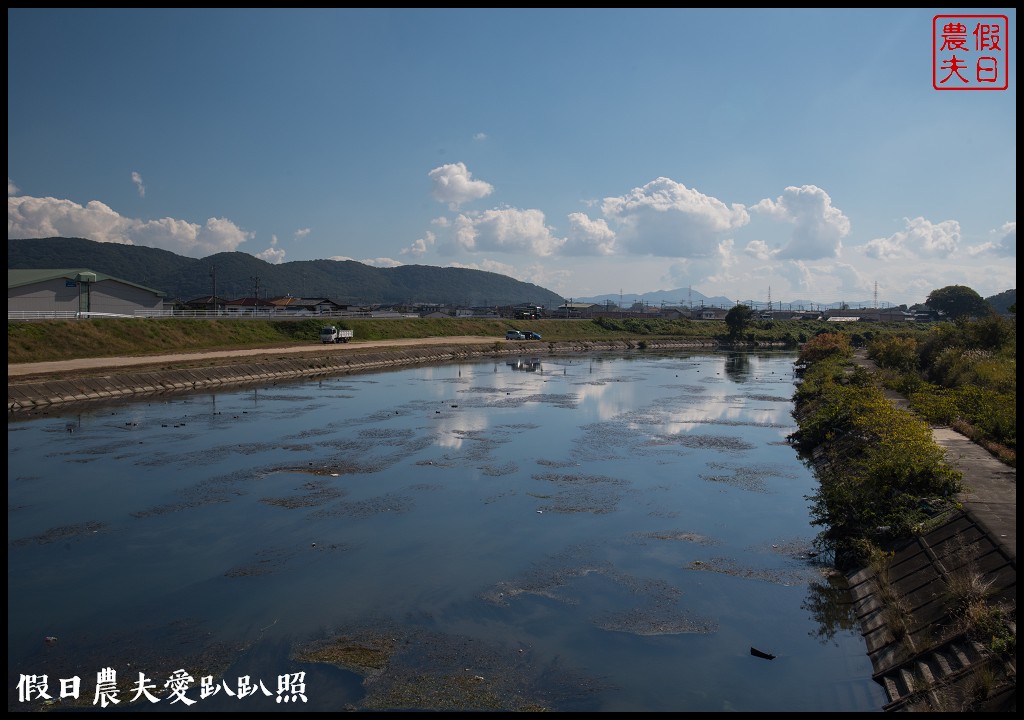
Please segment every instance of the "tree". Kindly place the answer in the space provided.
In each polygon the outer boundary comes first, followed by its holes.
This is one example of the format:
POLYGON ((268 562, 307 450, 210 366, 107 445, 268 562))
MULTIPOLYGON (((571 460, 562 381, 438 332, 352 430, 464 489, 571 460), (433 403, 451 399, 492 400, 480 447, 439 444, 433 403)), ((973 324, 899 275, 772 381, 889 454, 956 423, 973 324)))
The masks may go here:
POLYGON ((725 322, 729 330, 730 337, 736 337, 741 334, 751 322, 754 316, 754 310, 748 306, 743 304, 738 304, 729 310, 725 317, 725 322))
POLYGON ((992 310, 989 304, 975 291, 968 287, 960 285, 951 285, 933 291, 926 300, 926 304, 934 310, 941 312, 951 319, 955 319, 963 317, 982 317, 988 315, 992 310))

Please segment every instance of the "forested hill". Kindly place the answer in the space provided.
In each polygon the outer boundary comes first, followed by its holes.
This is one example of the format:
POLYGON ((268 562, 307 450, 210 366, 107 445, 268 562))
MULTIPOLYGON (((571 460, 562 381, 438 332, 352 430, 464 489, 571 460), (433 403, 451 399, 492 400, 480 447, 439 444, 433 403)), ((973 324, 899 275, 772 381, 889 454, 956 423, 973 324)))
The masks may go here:
POLYGON ((220 253, 201 259, 190 258, 156 248, 99 242, 78 238, 53 237, 42 239, 8 239, 8 269, 50 269, 85 268, 164 292, 169 300, 186 300, 212 294, 215 280, 217 295, 225 299, 254 297, 267 298, 289 295, 310 298, 328 298, 344 304, 361 305, 413 303, 491 306, 525 303, 553 307, 563 303, 565 299, 550 290, 495 273, 476 270, 419 265, 379 268, 352 261, 321 260, 288 262, 274 265, 243 252, 220 253))

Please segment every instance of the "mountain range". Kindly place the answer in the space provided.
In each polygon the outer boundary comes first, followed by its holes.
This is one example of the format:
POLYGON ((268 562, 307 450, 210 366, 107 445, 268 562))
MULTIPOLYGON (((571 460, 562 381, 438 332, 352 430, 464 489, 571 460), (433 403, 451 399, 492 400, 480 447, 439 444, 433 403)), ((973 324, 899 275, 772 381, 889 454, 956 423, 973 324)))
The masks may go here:
POLYGON ((347 305, 442 304, 468 307, 514 305, 522 303, 555 308, 565 300, 551 290, 495 273, 470 269, 414 265, 380 268, 353 261, 317 260, 271 264, 244 252, 222 252, 198 260, 161 249, 76 238, 53 237, 41 239, 8 239, 8 269, 58 269, 85 268, 166 293, 166 300, 186 300, 215 294, 226 300, 248 297, 269 298, 289 295, 306 298, 326 298, 347 305))
MULTIPOLYGON (((730 307, 738 302, 760 310, 768 306, 769 298, 734 299, 721 296, 707 296, 691 288, 655 291, 642 294, 606 294, 587 297, 565 298, 546 288, 487 271, 419 265, 379 268, 354 261, 316 260, 271 264, 244 252, 223 252, 199 260, 152 247, 98 242, 80 238, 53 237, 38 239, 8 239, 8 269, 58 269, 85 268, 164 292, 168 300, 188 300, 215 294, 226 300, 248 297, 268 298, 289 295, 308 298, 326 298, 348 305, 441 304, 468 307, 528 304, 552 308, 569 301, 621 307, 730 307)), ((876 300, 854 300, 824 304, 808 300, 772 301, 774 309, 800 310, 875 307, 876 300)), ((1006 313, 1015 300, 1015 288, 985 299, 999 312, 1006 313)))

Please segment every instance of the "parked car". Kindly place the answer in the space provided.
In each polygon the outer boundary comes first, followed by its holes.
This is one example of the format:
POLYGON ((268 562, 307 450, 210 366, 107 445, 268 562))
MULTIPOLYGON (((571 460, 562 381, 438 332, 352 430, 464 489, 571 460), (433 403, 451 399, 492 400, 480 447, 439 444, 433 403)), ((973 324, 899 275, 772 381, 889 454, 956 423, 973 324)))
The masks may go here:
POLYGON ((536 340, 542 340, 542 335, 536 332, 528 331, 524 331, 525 339, 536 340))
POLYGON ((509 330, 506 334, 506 340, 522 340, 527 339, 525 334, 517 330, 509 330))

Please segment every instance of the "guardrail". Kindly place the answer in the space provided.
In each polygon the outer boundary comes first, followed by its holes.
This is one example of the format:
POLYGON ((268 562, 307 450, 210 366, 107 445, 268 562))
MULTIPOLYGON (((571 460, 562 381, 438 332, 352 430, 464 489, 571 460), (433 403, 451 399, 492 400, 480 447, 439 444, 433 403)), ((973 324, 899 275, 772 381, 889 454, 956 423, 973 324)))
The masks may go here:
POLYGON ((331 311, 318 314, 310 313, 300 313, 270 310, 241 311, 173 310, 135 310, 133 314, 127 314, 96 312, 81 312, 61 310, 29 311, 8 310, 8 321, 24 320, 115 318, 181 318, 204 319, 255 319, 290 320, 344 318, 389 319, 418 319, 422 316, 415 314, 340 311, 331 311))

